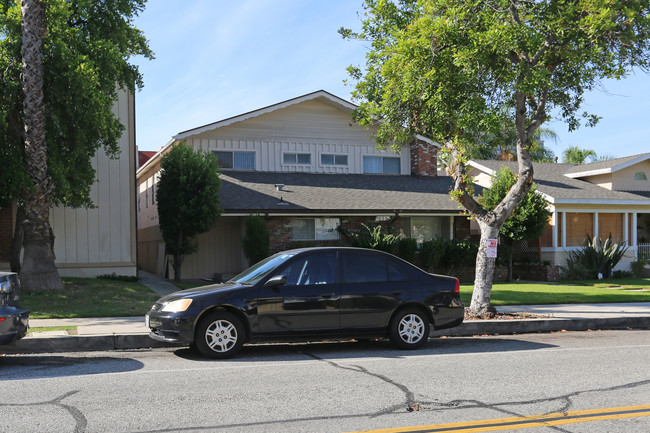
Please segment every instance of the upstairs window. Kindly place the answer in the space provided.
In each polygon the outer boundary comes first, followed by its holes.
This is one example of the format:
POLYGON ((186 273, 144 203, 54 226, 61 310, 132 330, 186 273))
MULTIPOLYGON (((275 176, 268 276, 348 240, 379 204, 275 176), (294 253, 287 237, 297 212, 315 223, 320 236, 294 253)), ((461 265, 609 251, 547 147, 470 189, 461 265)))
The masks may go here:
POLYGON ((329 165, 348 166, 348 155, 330 154, 321 154, 321 165, 329 165))
POLYGON ((367 174, 400 174, 400 157, 371 156, 363 156, 363 172, 367 174))
POLYGON ((304 165, 311 165, 311 154, 307 153, 283 153, 283 164, 304 165))
POLYGON ((647 179, 647 177, 645 173, 643 172, 637 172, 634 177, 634 180, 637 181, 646 181, 647 179))
POLYGON ((225 151, 213 151, 213 154, 217 157, 219 165, 222 169, 247 170, 255 170, 255 152, 225 151))

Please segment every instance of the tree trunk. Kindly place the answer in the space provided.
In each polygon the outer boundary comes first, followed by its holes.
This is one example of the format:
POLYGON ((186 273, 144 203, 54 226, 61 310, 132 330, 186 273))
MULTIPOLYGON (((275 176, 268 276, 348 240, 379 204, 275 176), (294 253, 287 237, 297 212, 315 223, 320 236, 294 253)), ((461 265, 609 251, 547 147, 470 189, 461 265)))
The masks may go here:
POLYGON ((476 264, 475 279, 470 309, 470 313, 480 316, 496 312, 496 308, 490 304, 490 299, 496 258, 488 257, 488 239, 498 239, 500 228, 495 221, 487 222, 478 219, 479 226, 481 231, 481 235, 476 264))
POLYGON ((174 255, 173 253, 173 261, 172 265, 174 270, 174 281, 181 281, 181 271, 182 263, 184 259, 184 255, 179 253, 175 253, 174 255))
POLYGON ((34 186, 25 191, 25 218, 23 222, 24 234, 24 253, 20 276, 23 287, 30 290, 62 289, 63 285, 55 265, 53 249, 53 237, 49 221, 51 185, 47 170, 47 146, 45 138, 46 127, 43 88, 42 35, 44 31, 43 20, 44 4, 38 0, 21 0, 22 22, 22 47, 23 65, 22 82, 24 95, 25 149, 25 162, 34 186))
POLYGON ((21 259, 20 255, 23 247, 24 230, 23 223, 25 219, 25 210, 23 206, 19 205, 16 212, 16 219, 10 255, 10 268, 12 272, 20 273, 21 267, 21 259))

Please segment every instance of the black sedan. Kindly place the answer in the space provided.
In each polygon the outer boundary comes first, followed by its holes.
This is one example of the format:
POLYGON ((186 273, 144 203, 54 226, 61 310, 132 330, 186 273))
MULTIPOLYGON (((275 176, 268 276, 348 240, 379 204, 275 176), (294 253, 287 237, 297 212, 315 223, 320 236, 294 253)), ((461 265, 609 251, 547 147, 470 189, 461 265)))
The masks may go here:
POLYGON ((237 354, 245 342, 302 340, 336 338, 370 338, 387 337, 400 349, 418 348, 428 340, 431 324, 436 329, 449 328, 462 324, 464 308, 459 296, 459 281, 453 277, 429 274, 392 255, 376 250, 331 247, 298 249, 278 253, 258 263, 227 282, 173 293, 158 300, 146 316, 146 323, 151 330, 150 337, 160 341, 191 344, 207 357, 224 358, 237 354))
POLYGON ((18 293, 20 285, 17 273, 5 272, 0 272, 0 345, 13 343, 24 337, 28 331, 29 310, 18 307, 18 293))

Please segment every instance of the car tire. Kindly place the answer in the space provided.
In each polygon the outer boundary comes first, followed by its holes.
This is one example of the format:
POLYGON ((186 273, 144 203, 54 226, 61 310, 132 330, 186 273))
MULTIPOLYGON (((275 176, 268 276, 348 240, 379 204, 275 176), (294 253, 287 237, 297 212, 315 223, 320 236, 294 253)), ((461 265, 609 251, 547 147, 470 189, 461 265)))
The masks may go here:
POLYGON ((215 359, 222 359, 231 357, 240 351, 244 343, 245 337, 245 332, 244 327, 240 319, 233 314, 226 311, 215 311, 202 318, 196 331, 194 344, 202 355, 215 359))
POLYGON ((389 330, 389 338, 394 345, 401 349, 415 349, 420 347, 428 341, 430 330, 430 326, 428 318, 420 309, 414 308, 406 308, 397 312, 391 322, 389 330))

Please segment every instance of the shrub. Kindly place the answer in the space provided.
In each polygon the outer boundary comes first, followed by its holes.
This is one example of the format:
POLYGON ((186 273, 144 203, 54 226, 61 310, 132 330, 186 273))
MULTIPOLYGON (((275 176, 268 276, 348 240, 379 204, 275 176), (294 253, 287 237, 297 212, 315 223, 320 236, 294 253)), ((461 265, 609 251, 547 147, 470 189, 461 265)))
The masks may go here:
POLYGON ((627 249, 624 243, 612 243, 611 236, 605 241, 599 238, 592 238, 588 235, 585 244, 581 250, 568 252, 567 265, 561 268, 565 277, 573 279, 595 279, 601 277, 606 278, 611 277, 613 268, 618 264, 627 249))
POLYGON ((425 270, 430 271, 434 269, 443 267, 443 259, 446 254, 447 246, 447 241, 438 238, 434 238, 423 242, 420 247, 419 254, 419 258, 417 262, 420 267, 425 270))
POLYGON ((621 270, 617 270, 613 271, 613 278, 617 279, 633 277, 634 276, 633 272, 621 270))
POLYGON ((636 261, 632 262, 631 265, 632 273, 636 276, 641 278, 644 274, 644 269, 648 262, 648 259, 643 257, 639 257, 636 261))
POLYGON ((475 266, 477 251, 478 253, 478 245, 473 242, 469 242, 455 239, 451 240, 445 240, 437 238, 423 242, 420 248, 418 264, 424 269, 430 271, 437 268, 451 269, 461 267, 468 267, 475 266))
POLYGON ((415 263, 418 249, 416 239, 410 238, 403 238, 398 240, 397 249, 397 255, 401 258, 411 263, 415 263))
POLYGON ((269 256, 270 244, 270 239, 264 218, 260 216, 251 215, 247 217, 245 224, 245 235, 242 241, 242 245, 245 256, 248 258, 251 265, 256 263, 264 259, 269 256))
POLYGON ((349 241, 352 247, 376 249, 390 253, 394 253, 396 250, 399 236, 385 233, 382 232, 382 228, 379 224, 373 228, 371 228, 365 224, 361 224, 363 228, 358 234, 353 234, 341 228, 339 230, 349 241))

